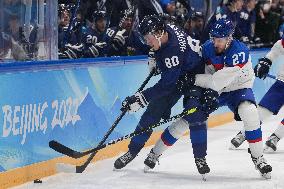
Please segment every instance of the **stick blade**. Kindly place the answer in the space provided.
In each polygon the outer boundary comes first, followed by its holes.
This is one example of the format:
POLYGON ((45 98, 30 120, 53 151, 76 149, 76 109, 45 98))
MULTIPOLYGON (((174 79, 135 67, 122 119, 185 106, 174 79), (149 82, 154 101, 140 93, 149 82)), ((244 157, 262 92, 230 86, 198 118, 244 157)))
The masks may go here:
POLYGON ((58 152, 68 156, 76 159, 81 157, 81 153, 74 150, 54 140, 53 140, 49 142, 49 147, 58 152))
POLYGON ((78 173, 83 173, 86 168, 85 164, 84 164, 80 166, 76 166, 76 168, 75 172, 78 173))

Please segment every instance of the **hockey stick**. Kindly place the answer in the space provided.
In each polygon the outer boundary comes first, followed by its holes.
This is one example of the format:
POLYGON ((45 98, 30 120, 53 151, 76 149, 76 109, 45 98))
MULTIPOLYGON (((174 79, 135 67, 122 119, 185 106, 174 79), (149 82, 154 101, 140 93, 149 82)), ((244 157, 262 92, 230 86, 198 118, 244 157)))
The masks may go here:
MULTIPOLYGON (((125 108, 121 113, 117 119, 115 121, 111 127, 100 142, 97 147, 98 147, 102 146, 107 139, 108 137, 112 132, 123 117, 126 113, 127 112, 127 108, 125 108)), ((86 168, 94 157, 96 155, 97 151, 95 151, 91 153, 91 154, 84 164, 77 166, 76 167, 76 173, 82 173, 86 168)), ((147 77, 143 83, 142 84, 137 91, 138 92, 142 91, 151 78, 154 74, 154 69, 147 77)), ((50 142, 52 145, 52 141, 50 141, 50 142)))
POLYGON ((168 119, 162 121, 156 124, 152 125, 147 128, 140 131, 133 132, 129 134, 119 138, 115 140, 113 140, 107 143, 97 147, 83 152, 79 152, 69 148, 54 140, 49 142, 50 147, 58 152, 62 153, 68 156, 76 159, 79 158, 83 157, 91 153, 95 152, 113 144, 117 143, 126 139, 128 139, 144 133, 148 132, 153 129, 159 126, 177 119, 191 114, 197 111, 197 108, 191 108, 191 109, 184 111, 183 112, 168 119))
POLYGON ((267 74, 267 77, 274 79, 278 81, 284 82, 284 80, 281 79, 273 75, 269 74, 267 74))

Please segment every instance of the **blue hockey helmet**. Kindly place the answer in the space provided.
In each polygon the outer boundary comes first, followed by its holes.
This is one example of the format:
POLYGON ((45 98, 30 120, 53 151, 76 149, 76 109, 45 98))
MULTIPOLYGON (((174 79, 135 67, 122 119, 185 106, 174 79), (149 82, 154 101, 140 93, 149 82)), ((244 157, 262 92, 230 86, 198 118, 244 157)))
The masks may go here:
POLYGON ((229 20, 224 18, 220 18, 222 19, 217 20, 214 24, 210 31, 210 36, 212 37, 219 38, 223 38, 232 36, 234 32, 235 27, 233 23, 229 20))
POLYGON ((94 11, 92 15, 93 22, 96 22, 100 19, 106 19, 106 12, 101 10, 97 10, 99 11, 94 11))
POLYGON ((164 31, 165 29, 165 23, 161 17, 157 15, 149 15, 145 17, 144 17, 142 21, 140 23, 138 29, 139 33, 143 36, 147 35, 148 34, 152 34, 159 31, 164 31))

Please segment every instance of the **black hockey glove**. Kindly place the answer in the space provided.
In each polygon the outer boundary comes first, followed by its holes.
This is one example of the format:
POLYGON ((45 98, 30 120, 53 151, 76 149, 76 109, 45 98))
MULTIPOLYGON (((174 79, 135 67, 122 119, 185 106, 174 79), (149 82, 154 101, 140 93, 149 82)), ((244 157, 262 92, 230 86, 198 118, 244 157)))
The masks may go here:
POLYGON ((83 44, 77 45, 66 44, 65 47, 65 51, 63 53, 65 56, 66 57, 69 59, 76 59, 81 57, 82 55, 83 48, 83 44))
POLYGON ((202 106, 202 110, 208 113, 209 114, 213 112, 218 109, 219 105, 219 101, 218 99, 219 95, 217 91, 210 89, 204 89, 202 98, 201 99, 202 106))
POLYGON ((255 76, 260 78, 261 80, 262 78, 265 79, 267 75, 272 64, 271 60, 267 59, 269 58, 264 57, 259 59, 259 63, 254 67, 254 70, 255 76))
POLYGON ((121 111, 128 110, 128 112, 132 113, 136 112, 142 108, 143 108, 148 105, 148 103, 143 94, 139 92, 136 92, 138 93, 134 93, 136 94, 128 97, 126 97, 126 99, 122 102, 122 106, 121 111))
POLYGON ((195 81, 195 74, 186 73, 186 74, 180 77, 177 82, 177 86, 180 92, 183 92, 187 90, 187 88, 188 88, 194 85, 195 81))

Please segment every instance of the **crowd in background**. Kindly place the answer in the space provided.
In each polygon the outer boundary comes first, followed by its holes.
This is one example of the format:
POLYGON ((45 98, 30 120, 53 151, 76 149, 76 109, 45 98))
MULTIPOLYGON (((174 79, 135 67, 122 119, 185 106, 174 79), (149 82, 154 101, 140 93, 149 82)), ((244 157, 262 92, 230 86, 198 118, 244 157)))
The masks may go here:
MULTIPOLYGON (((218 19, 222 17, 226 17, 234 22, 236 28, 234 37, 244 42, 252 48, 259 47, 269 47, 283 35, 284 29, 284 0, 224 0, 220 1, 182 0, 67 0, 58 0, 58 40, 59 58, 87 58, 113 56, 122 56, 147 54, 148 50, 148 46, 142 42, 141 37, 137 31, 138 23, 147 15, 158 14, 168 23, 174 24, 181 28, 193 38, 201 41, 202 43, 209 39, 209 35, 210 26, 218 19), (211 1, 211 7, 207 3, 211 1)), ((19 41, 20 46, 17 48, 22 48, 30 57, 34 56, 33 52, 36 51, 36 42, 38 38, 38 28, 36 24, 28 33, 24 31, 27 27, 20 26, 25 16, 20 14, 26 12, 17 9, 26 9, 26 0, 4 0, 0 9, 0 15, 2 27, 1 29, 0 41, 4 41, 1 45, 6 47, 5 40, 11 36, 14 41, 19 41)), ((4 56, 7 52, 1 50, 0 57, 4 56)), ((30 14, 37 14, 37 11, 30 14)))
MULTIPOLYGON (((270 1, 262 0, 226 0, 219 3, 214 12, 210 15, 205 11, 192 6, 189 0, 145 0, 141 1, 129 0, 104 0, 94 1, 87 0, 81 1, 79 7, 76 11, 77 1, 69 2, 71 1, 59 1, 59 50, 61 58, 97 57, 112 56, 120 56, 146 54, 148 50, 146 45, 140 42, 137 30, 138 23, 147 15, 158 14, 168 23, 174 24, 182 28, 193 38, 204 42, 209 39, 208 33, 212 24, 218 19, 225 16, 232 20, 236 26, 235 35, 234 37, 244 42, 251 47, 269 47, 283 34, 284 28, 284 0, 274 0, 270 1)), ((208 6, 201 1, 203 5, 208 6)))

